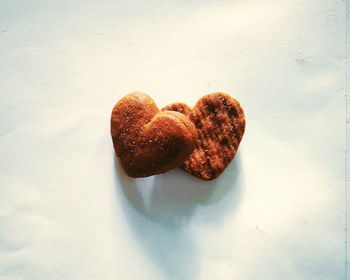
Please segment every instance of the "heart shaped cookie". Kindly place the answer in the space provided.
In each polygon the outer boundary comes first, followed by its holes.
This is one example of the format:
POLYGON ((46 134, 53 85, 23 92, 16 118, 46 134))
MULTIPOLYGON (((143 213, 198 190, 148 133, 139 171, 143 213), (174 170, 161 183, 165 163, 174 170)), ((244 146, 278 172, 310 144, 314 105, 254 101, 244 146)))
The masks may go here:
POLYGON ((132 177, 144 177, 162 173, 168 170, 179 166, 190 154, 193 151, 197 135, 195 127, 189 119, 184 115, 180 113, 172 111, 159 111, 155 103, 148 95, 139 93, 131 93, 123 98, 114 106, 111 117, 111 132, 114 148, 123 168, 128 175, 132 177))
POLYGON ((210 180, 214 179, 220 175, 233 159, 236 153, 245 130, 245 118, 243 110, 238 101, 224 93, 212 93, 201 98, 192 109, 184 103, 172 103, 161 110, 173 110, 184 114, 191 120, 196 127, 198 136, 194 150, 181 166, 187 172, 203 180, 210 180))

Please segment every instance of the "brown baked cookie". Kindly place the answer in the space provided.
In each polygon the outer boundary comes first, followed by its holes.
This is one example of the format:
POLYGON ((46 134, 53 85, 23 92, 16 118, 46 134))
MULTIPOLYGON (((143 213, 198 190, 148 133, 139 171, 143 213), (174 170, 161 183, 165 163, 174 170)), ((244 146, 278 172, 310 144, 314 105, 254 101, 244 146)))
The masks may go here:
POLYGON ((198 136, 195 149, 191 154, 184 162, 181 166, 187 172, 203 180, 210 180, 214 179, 220 175, 233 159, 236 153, 245 130, 245 118, 243 110, 238 101, 224 93, 212 93, 201 98, 192 109, 184 103, 174 103, 167 106, 162 110, 171 110, 183 113, 193 122, 197 129, 198 136))
POLYGON ((144 177, 162 173, 178 166, 186 159, 193 150, 197 136, 195 127, 189 119, 184 115, 180 113, 172 111, 159 111, 153 100, 148 95, 134 92, 128 95, 123 98, 114 106, 111 117, 111 132, 114 148, 123 168, 128 175, 132 177, 144 177))

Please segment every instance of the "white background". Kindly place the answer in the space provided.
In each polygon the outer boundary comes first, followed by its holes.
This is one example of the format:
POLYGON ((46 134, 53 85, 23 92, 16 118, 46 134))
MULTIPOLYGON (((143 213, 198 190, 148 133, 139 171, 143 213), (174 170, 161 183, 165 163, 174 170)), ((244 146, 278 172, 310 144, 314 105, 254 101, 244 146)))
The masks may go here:
POLYGON ((345 193, 344 182, 345 114, 344 91, 345 69, 345 2, 332 0, 192 1, 0 1, 0 279, 52 280, 57 279, 247 279, 300 280, 345 279, 345 193), (226 171, 216 181, 205 183, 178 169, 159 176, 135 180, 127 177, 115 161, 109 130, 109 120, 112 107, 124 95, 135 90, 148 93, 160 107, 175 101, 183 101, 192 106, 204 93, 226 91, 239 100, 245 109, 247 122, 246 130, 238 155, 226 171))

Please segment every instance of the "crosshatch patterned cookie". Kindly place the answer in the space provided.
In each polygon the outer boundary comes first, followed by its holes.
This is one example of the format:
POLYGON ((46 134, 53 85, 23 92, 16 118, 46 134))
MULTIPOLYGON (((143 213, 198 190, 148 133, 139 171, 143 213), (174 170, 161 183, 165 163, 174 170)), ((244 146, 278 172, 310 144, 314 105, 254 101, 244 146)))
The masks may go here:
POLYGON ((123 168, 128 175, 132 177, 144 177, 158 174, 179 166, 190 154, 193 150, 197 135, 196 128, 188 118, 181 113, 172 111, 159 111, 155 103, 148 95, 136 92, 128 95, 123 98, 114 106, 111 117, 111 132, 114 148, 123 168))
POLYGON ((244 112, 238 101, 227 94, 223 93, 212 93, 201 98, 192 109, 184 103, 172 103, 161 110, 173 110, 184 114, 191 120, 196 127, 198 135, 194 150, 181 166, 187 172, 203 180, 212 180, 218 177, 235 157, 239 145, 243 136, 245 129, 245 119, 244 112))

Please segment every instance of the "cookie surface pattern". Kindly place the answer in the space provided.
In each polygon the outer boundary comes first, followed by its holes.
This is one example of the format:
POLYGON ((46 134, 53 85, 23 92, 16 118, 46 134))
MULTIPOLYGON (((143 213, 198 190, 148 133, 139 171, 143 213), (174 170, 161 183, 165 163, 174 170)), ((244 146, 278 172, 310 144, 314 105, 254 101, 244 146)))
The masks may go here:
POLYGON ((235 157, 238 148, 243 136, 245 129, 245 117, 244 112, 239 102, 227 94, 223 93, 213 93, 205 96, 200 99, 193 108, 190 107, 183 103, 172 103, 161 110, 172 110, 182 113, 188 117, 196 127, 198 135, 194 150, 184 162, 181 166, 187 172, 203 180, 212 180, 218 177, 235 157))
POLYGON ((189 155, 193 150, 197 135, 195 127, 191 121, 184 115, 178 112, 170 111, 159 111, 155 103, 148 95, 135 92, 124 97, 114 106, 111 117, 111 135, 115 151, 125 172, 132 177, 144 177, 158 174, 179 166, 189 155))

